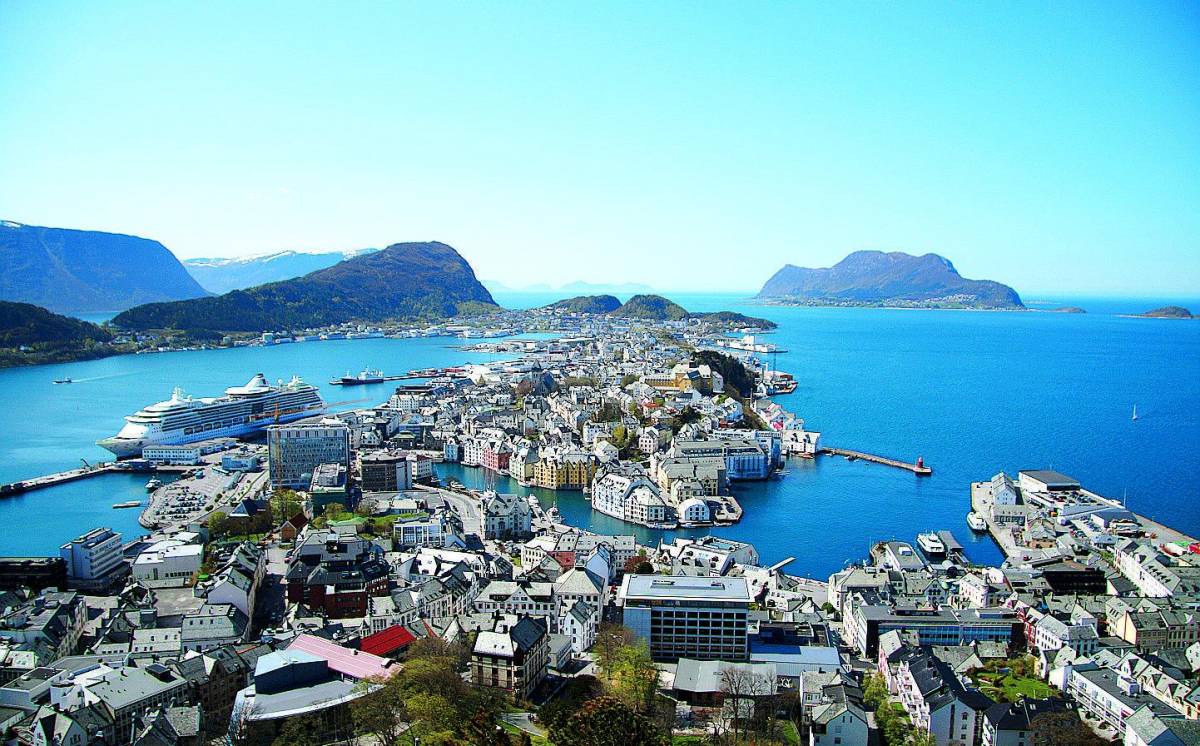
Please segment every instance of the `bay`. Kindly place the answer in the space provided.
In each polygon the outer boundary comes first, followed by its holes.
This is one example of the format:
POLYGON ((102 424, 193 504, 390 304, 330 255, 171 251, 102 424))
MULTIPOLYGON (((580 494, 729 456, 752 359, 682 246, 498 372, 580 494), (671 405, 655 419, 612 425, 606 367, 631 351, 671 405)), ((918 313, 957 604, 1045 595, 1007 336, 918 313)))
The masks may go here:
MULTIPOLYGON (((822 434, 822 443, 910 460, 922 457, 935 471, 928 479, 876 465, 833 458, 790 461, 785 475, 767 482, 739 484, 735 489, 747 512, 743 522, 714 533, 753 542, 767 563, 794 556, 790 571, 819 578, 864 555, 872 541, 888 538, 911 540, 922 530, 950 528, 977 561, 996 562, 1001 558, 990 541, 972 537, 964 524, 970 484, 1002 470, 1054 467, 1100 493, 1126 499, 1130 508, 1196 536, 1200 527, 1200 322, 1120 317, 1173 301, 1195 309, 1200 304, 1173 299, 1047 299, 1045 307, 1080 305, 1088 314, 778 307, 754 304, 733 293, 666 293, 691 311, 732 310, 773 319, 781 328, 764 338, 788 350, 773 357, 775 366, 798 377, 799 389, 779 401, 822 434), (1136 403, 1140 419, 1129 417, 1136 403)), ((380 402, 392 391, 389 384, 342 389, 324 381, 368 364, 392 372, 495 358, 454 348, 461 339, 316 341, 270 347, 154 354, 0 371, 0 481, 12 481, 107 457, 93 442, 118 430, 123 416, 167 396, 176 384, 196 395, 212 396, 262 370, 271 380, 297 374, 322 387, 322 395, 340 409, 380 402), (50 381, 65 375, 79 383, 55 387, 50 381)), ((0 501, 0 554, 52 554, 60 543, 96 525, 112 525, 123 517, 109 507, 119 492, 105 477, 0 501)), ((606 532, 633 532, 649 542, 658 536, 594 513, 580 494, 560 493, 556 499, 568 522, 606 532)), ((508 307, 532 307, 562 296, 547 294, 497 294, 497 300, 508 307)), ((445 476, 473 484, 489 483, 480 470, 444 465, 445 476)), ((503 478, 492 485, 523 492, 503 478)), ((549 505, 556 497, 546 492, 538 497, 549 505)))

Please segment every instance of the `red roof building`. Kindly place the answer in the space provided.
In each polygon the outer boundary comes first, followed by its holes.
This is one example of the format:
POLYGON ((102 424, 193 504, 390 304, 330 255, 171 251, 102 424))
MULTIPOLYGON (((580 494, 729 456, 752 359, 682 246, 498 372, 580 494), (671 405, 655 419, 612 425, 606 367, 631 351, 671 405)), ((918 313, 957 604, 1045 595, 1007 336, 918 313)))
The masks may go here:
POLYGON ((410 630, 400 625, 395 625, 361 639, 360 649, 364 652, 377 656, 390 657, 402 652, 418 638, 410 630))

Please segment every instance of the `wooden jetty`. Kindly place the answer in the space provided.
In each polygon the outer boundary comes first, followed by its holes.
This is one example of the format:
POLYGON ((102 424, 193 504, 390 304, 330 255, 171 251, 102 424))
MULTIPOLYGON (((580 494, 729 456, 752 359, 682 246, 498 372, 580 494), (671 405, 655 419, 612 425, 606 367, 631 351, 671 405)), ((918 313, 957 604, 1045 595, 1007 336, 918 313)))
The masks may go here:
POLYGON ((821 454, 842 456, 850 460, 861 460, 906 470, 920 476, 928 476, 932 474, 932 469, 924 464, 923 459, 919 458, 916 463, 909 463, 881 456, 853 450, 845 449, 824 447, 819 450, 821 454))

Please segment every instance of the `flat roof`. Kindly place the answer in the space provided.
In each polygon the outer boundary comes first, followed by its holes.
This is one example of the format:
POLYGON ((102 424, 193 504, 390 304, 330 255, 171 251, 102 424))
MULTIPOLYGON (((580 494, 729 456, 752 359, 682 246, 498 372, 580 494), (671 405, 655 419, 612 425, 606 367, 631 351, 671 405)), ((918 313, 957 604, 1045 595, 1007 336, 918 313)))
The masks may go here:
POLYGON ((710 577, 643 575, 626 575, 622 585, 621 595, 626 598, 650 599, 703 600, 743 602, 748 603, 752 601, 747 580, 742 577, 710 577))
POLYGON ((1018 475, 1026 475, 1049 486, 1079 486, 1078 480, 1053 470, 1021 470, 1018 475))

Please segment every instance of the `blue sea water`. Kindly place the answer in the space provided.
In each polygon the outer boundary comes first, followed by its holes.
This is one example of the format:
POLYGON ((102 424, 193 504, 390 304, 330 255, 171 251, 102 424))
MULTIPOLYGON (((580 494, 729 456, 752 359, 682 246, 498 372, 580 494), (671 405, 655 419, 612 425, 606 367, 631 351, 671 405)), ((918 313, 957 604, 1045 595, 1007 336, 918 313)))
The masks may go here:
MULTIPOLYGON (((799 378, 799 389, 780 401, 822 434, 822 443, 911 460, 921 456, 935 471, 928 479, 881 466, 832 458, 790 461, 783 477, 735 488, 747 514, 741 523, 714 533, 753 542, 766 562, 794 556, 791 572, 822 578, 851 559, 862 559, 874 539, 911 539, 922 530, 951 528, 976 561, 1000 560, 990 540, 973 538, 964 523, 970 483, 1004 470, 1055 467, 1105 495, 1128 498, 1128 507, 1196 536, 1200 528, 1200 322, 1123 318, 1168 301, 1159 299, 1047 299, 1048 306, 1081 305, 1088 314, 775 307, 756 305, 737 295, 667 293, 692 311, 729 309, 774 319, 781 327, 767 338, 788 351, 775 355, 775 365, 799 378), (1141 417, 1130 420, 1134 403, 1141 417)), ((260 370, 273 379, 297 374, 322 386, 325 398, 343 408, 385 400, 390 385, 344 389, 322 385, 328 378, 368 364, 390 371, 456 364, 489 356, 462 352, 455 339, 376 339, 119 357, 94 361, 0 371, 0 482, 32 476, 106 456, 92 441, 116 431, 124 414, 167 396, 175 384, 196 395, 212 395, 260 370), (53 386, 51 380, 70 375, 78 384, 53 386)), ((0 554, 50 553, 65 540, 93 526, 108 525, 136 532, 134 512, 110 509, 142 484, 103 477, 0 502, 0 554)), ((579 494, 561 493, 556 499, 568 522, 602 531, 636 532, 645 540, 655 535, 594 513, 579 494)), ((521 492, 513 483, 478 470, 446 465, 446 477, 521 492)), ((530 307, 557 299, 555 294, 497 294, 497 300, 508 307, 530 307)), ((549 505, 554 493, 538 494, 549 505)))

